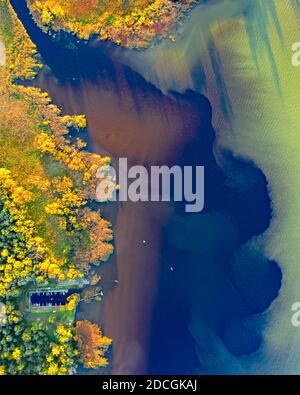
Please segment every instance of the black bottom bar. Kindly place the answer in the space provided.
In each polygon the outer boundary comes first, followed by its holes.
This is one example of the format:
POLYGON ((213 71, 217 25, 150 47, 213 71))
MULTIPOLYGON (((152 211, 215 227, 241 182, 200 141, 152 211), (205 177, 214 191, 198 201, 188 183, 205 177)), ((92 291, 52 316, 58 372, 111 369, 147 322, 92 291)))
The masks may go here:
POLYGON ((244 391, 249 389, 258 391, 264 389, 270 391, 274 385, 278 391, 278 385, 286 385, 297 384, 300 380, 300 376, 4 376, 0 378, 0 393, 5 394, 9 393, 8 391, 28 392, 31 394, 43 394, 53 391, 53 395, 60 394, 75 394, 79 393, 84 395, 112 393, 138 393, 141 391, 152 392, 156 392, 160 391, 167 392, 197 393, 206 394, 216 390, 220 393, 227 390, 236 389, 240 391, 244 391))

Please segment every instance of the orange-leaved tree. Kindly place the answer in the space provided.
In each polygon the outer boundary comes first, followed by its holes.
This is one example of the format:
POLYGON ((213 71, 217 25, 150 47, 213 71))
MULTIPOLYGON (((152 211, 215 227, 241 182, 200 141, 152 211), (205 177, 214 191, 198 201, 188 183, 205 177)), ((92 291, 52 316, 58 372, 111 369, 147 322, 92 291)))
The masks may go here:
POLYGON ((101 331, 98 325, 86 320, 82 321, 76 321, 76 330, 79 347, 81 361, 85 368, 93 368, 104 367, 108 365, 108 361, 105 355, 109 348, 112 342, 110 338, 104 336, 101 331))

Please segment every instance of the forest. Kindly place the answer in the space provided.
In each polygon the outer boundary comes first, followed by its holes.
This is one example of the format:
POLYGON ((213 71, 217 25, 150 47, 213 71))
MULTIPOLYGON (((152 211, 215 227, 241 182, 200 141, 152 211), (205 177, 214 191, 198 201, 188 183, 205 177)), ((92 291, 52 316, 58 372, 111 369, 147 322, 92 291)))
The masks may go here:
POLYGON ((0 4, 0 40, 6 47, 6 64, 0 67, 0 222, 0 302, 5 308, 5 320, 0 327, 0 374, 72 374, 80 362, 86 367, 95 368, 107 365, 106 353, 112 340, 104 336, 98 326, 88 321, 74 321, 76 309, 80 296, 76 294, 69 297, 67 305, 58 307, 56 313, 41 309, 33 311, 28 305, 28 291, 61 287, 78 289, 79 294, 84 284, 99 282, 100 278, 94 275, 93 268, 109 258, 113 251, 111 224, 103 218, 98 210, 92 210, 89 203, 93 200, 97 183, 96 174, 99 167, 110 163, 110 158, 90 153, 85 149, 86 144, 76 136, 78 130, 87 128, 85 115, 62 116, 60 110, 53 104, 47 94, 24 83, 30 81, 43 66, 36 49, 13 10, 8 0, 2 0, 0 4))

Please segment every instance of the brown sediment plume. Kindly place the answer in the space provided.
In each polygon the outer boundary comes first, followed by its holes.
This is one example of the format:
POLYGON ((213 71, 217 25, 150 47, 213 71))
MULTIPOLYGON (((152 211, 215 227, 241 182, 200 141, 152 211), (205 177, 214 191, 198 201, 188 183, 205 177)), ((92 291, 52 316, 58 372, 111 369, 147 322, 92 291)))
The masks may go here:
POLYGON ((119 213, 115 227, 115 235, 118 285, 112 290, 106 293, 104 313, 104 322, 106 331, 114 337, 114 359, 113 374, 140 374, 147 372, 148 341, 151 328, 151 317, 154 295, 156 290, 160 259, 161 243, 161 226, 167 216, 159 206, 153 207, 153 203, 136 203, 126 202, 119 213), (144 239, 147 244, 142 244, 144 239))

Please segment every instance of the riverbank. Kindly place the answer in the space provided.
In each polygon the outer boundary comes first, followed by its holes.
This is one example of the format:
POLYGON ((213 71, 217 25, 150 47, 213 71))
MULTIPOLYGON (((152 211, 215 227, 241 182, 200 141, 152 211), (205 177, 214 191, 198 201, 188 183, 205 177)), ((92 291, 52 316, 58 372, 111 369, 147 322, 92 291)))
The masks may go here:
MULTIPOLYGON (((98 152, 106 152, 114 158, 125 156, 129 158, 130 163, 142 163, 147 165, 161 163, 175 163, 181 153, 181 147, 196 136, 202 114, 197 114, 200 105, 184 97, 174 99, 164 96, 134 75, 127 81, 128 74, 120 66, 118 70, 119 88, 113 83, 99 79, 97 86, 91 81, 81 79, 76 81, 77 89, 72 85, 62 85, 51 76, 40 75, 38 85, 50 92, 56 102, 67 112, 75 113, 84 108, 86 112, 89 126, 90 145, 98 152), (178 112, 179 106, 187 114, 193 114, 189 119, 183 120, 178 112), (132 81, 136 84, 135 97, 131 95, 132 81), (159 148, 153 149, 153 139, 160 142, 159 148), (142 97, 137 106, 136 97, 142 97), (75 93, 78 88, 81 94, 75 93), (99 130, 108 131, 102 134, 99 130)), ((109 265, 103 269, 104 313, 96 305, 84 307, 84 314, 102 322, 106 333, 114 339, 113 348, 113 373, 144 373, 148 370, 149 341, 152 324, 152 311, 156 293, 161 261, 162 239, 161 231, 172 212, 172 208, 165 204, 143 203, 126 203, 111 209, 105 208, 105 216, 109 210, 114 229, 115 253, 109 265), (114 280, 118 280, 118 284, 114 284, 114 280), (147 243, 143 244, 144 239, 147 243)))
MULTIPOLYGON (((7 308, 7 324, 0 328, 1 346, 0 368, 2 374, 70 374, 84 356, 81 351, 88 340, 74 326, 74 317, 78 297, 73 295, 67 298, 64 304, 54 307, 49 302, 47 306, 32 306, 30 297, 32 293, 39 293, 61 287, 65 290, 69 287, 80 288, 88 282, 92 262, 97 265, 101 260, 106 261, 113 250, 111 225, 97 212, 85 207, 93 195, 96 171, 100 165, 109 163, 109 159, 94 155, 81 149, 86 145, 78 138, 72 141, 69 135, 69 128, 76 130, 87 127, 84 115, 62 117, 59 109, 52 103, 47 94, 28 86, 28 80, 35 77, 42 64, 36 49, 8 0, 0 3, 0 37, 5 49, 5 62, 0 67, 0 99, 1 103, 0 126, 1 151, 0 156, 0 206, 1 226, 0 277, 0 300, 7 308), (32 351, 35 347, 39 355, 35 365, 32 360, 32 351), (41 340, 45 343, 43 349, 39 348, 41 340), (94 238, 95 233, 100 237, 94 238)), ((99 334, 95 337, 103 343, 92 345, 102 354, 100 360, 95 355, 95 361, 105 365, 108 361, 103 357, 109 346, 108 339, 99 334)))
POLYGON ((154 0, 149 2, 143 0, 123 2, 102 2, 101 6, 98 2, 89 1, 84 4, 80 4, 75 0, 67 2, 63 1, 41 0, 43 1, 28 0, 27 3, 35 21, 45 32, 58 32, 63 30, 75 34, 81 39, 87 40, 95 35, 99 40, 108 40, 117 44, 131 48, 145 48, 150 46, 152 41, 168 37, 174 41, 175 36, 171 34, 171 31, 177 23, 184 15, 199 0, 180 0, 175 2, 170 0, 154 0))

